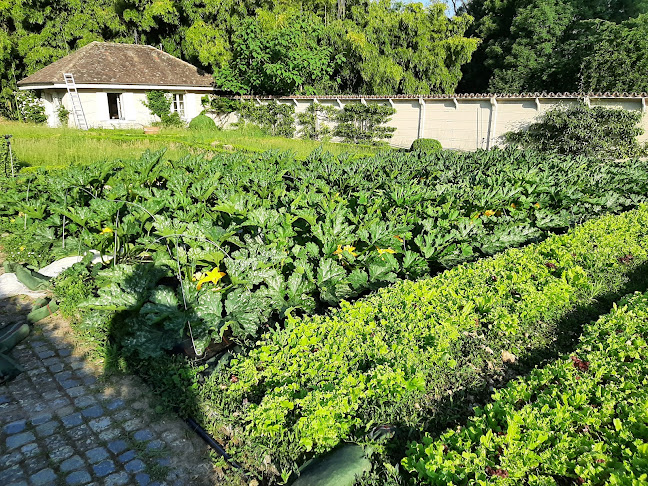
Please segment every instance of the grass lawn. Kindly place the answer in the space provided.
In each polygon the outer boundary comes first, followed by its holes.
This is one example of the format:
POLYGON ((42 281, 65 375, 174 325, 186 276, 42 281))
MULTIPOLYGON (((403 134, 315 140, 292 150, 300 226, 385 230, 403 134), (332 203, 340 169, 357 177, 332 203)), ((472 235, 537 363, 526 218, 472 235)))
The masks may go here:
POLYGON ((361 155, 372 155, 377 149, 370 147, 269 136, 259 129, 247 127, 234 130, 218 130, 206 132, 198 132, 185 129, 162 129, 158 135, 145 135, 141 129, 123 130, 91 129, 87 131, 65 128, 49 128, 43 125, 36 125, 5 121, 0 121, 0 136, 12 133, 12 148, 19 165, 28 166, 64 166, 72 164, 88 164, 107 160, 139 158, 141 154, 147 150, 156 150, 167 147, 169 158, 176 158, 188 153, 223 151, 223 145, 231 145, 236 150, 258 152, 276 149, 283 151, 292 151, 297 158, 304 158, 320 146, 325 150, 334 154, 351 153, 361 155))

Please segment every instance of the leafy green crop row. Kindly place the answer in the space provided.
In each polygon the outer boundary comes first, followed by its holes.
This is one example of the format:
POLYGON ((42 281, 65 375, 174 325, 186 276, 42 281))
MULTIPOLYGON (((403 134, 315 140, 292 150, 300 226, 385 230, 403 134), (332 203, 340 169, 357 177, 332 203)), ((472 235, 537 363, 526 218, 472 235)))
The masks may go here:
POLYGON ((623 302, 608 315, 587 326, 578 348, 570 355, 513 383, 493 395, 494 402, 475 412, 475 417, 457 431, 447 431, 439 439, 426 438, 419 444, 412 444, 403 465, 422 482, 432 484, 522 484, 537 485, 584 484, 638 485, 648 483, 648 294, 639 294, 623 302))
POLYGON ((562 232, 573 225, 605 212, 620 212, 648 199, 648 161, 608 162, 578 158, 540 156, 532 152, 496 151, 465 154, 443 152, 433 155, 390 153, 359 159, 316 152, 305 161, 297 161, 289 154, 268 153, 259 156, 215 154, 211 161, 197 156, 166 162, 161 154, 148 154, 139 161, 110 163, 48 172, 36 170, 7 181, 0 196, 0 215, 5 229, 14 236, 4 241, 11 259, 35 263, 93 248, 114 256, 119 265, 100 275, 98 293, 84 305, 91 310, 88 326, 120 321, 126 350, 144 356, 158 356, 190 333, 199 355, 211 341, 227 335, 242 343, 281 321, 289 310, 295 315, 310 314, 402 279, 414 279, 435 274, 443 268, 544 238, 549 232, 562 232))
POLYGON ((321 453, 378 425, 393 424, 418 430, 437 409, 442 398, 453 392, 477 386, 494 369, 499 368, 510 353, 522 359, 547 346, 552 347, 557 325, 569 313, 622 286, 628 274, 648 260, 648 206, 621 215, 604 217, 525 249, 511 249, 496 257, 458 266, 430 279, 402 282, 353 304, 344 303, 328 316, 289 318, 284 330, 267 333, 247 355, 234 358, 226 372, 213 375, 205 385, 209 425, 215 434, 231 437, 231 449, 242 459, 267 455, 278 468, 290 468, 309 453, 321 453))

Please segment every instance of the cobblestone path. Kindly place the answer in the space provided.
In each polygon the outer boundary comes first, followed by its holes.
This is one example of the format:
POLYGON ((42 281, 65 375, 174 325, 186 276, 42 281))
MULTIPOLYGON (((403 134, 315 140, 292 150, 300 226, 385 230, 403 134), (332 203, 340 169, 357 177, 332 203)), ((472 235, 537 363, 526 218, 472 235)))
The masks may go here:
MULTIPOLYGON (((83 485, 212 485, 220 482, 212 466, 206 445, 177 417, 156 412, 148 389, 138 378, 127 376, 113 376, 105 381, 100 379, 101 374, 75 352, 68 338, 70 329, 64 320, 53 316, 35 325, 30 336, 11 352, 26 371, 8 384, 0 385, 0 486, 83 485)), ((24 318, 31 305, 27 298, 0 299, 0 323, 7 323, 24 318)))

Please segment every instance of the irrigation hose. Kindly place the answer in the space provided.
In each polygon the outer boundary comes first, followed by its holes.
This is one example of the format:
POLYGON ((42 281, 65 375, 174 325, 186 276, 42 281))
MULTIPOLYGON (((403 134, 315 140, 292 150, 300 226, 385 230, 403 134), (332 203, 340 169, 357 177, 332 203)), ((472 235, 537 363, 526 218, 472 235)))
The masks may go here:
POLYGON ((239 464, 232 460, 231 456, 227 453, 223 447, 212 437, 208 434, 204 428, 200 426, 197 422, 190 417, 187 417, 185 420, 189 427, 194 431, 214 450, 226 460, 228 464, 235 468, 240 470, 245 471, 239 464))

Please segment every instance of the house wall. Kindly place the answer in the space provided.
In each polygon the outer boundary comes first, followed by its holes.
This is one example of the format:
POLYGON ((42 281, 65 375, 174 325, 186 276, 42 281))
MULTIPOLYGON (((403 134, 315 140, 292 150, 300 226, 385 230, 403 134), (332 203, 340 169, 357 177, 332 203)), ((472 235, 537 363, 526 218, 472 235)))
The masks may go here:
MULTIPOLYGON (((393 136, 389 141, 391 146, 408 148, 416 138, 433 138, 439 140, 444 148, 460 150, 486 149, 504 144, 503 134, 526 127, 535 121, 538 116, 550 109, 560 105, 572 105, 584 102, 575 96, 531 96, 514 98, 468 97, 449 97, 422 99, 417 97, 365 98, 341 95, 336 97, 279 98, 277 102, 294 104, 296 112, 303 112, 311 104, 315 102, 340 108, 351 102, 375 103, 393 106, 397 110, 387 125, 396 128, 393 136)), ((637 96, 605 96, 589 99, 590 105, 644 112, 641 124, 645 133, 639 137, 640 142, 648 142, 648 115, 645 115, 648 99, 637 96)), ((239 120, 235 113, 225 117, 216 117, 217 123, 224 127, 230 126, 239 120)), ((268 103, 271 99, 253 98, 256 103, 268 103)))
MULTIPOLYGON (((105 89, 78 89, 79 95, 88 126, 92 128, 140 128, 150 125, 160 119, 152 114, 144 104, 146 100, 146 90, 133 90, 129 91, 105 89), (110 119, 108 103, 108 93, 121 93, 122 105, 122 119, 110 119)), ((62 103, 65 108, 70 111, 68 126, 75 127, 76 123, 73 113, 72 101, 66 90, 43 90, 42 97, 48 119, 48 125, 52 127, 60 126, 57 113, 58 104, 62 103)), ((184 119, 187 123, 202 111, 201 98, 205 92, 187 90, 182 92, 185 99, 185 114, 184 119)), ((173 93, 180 93, 178 90, 173 93)))

